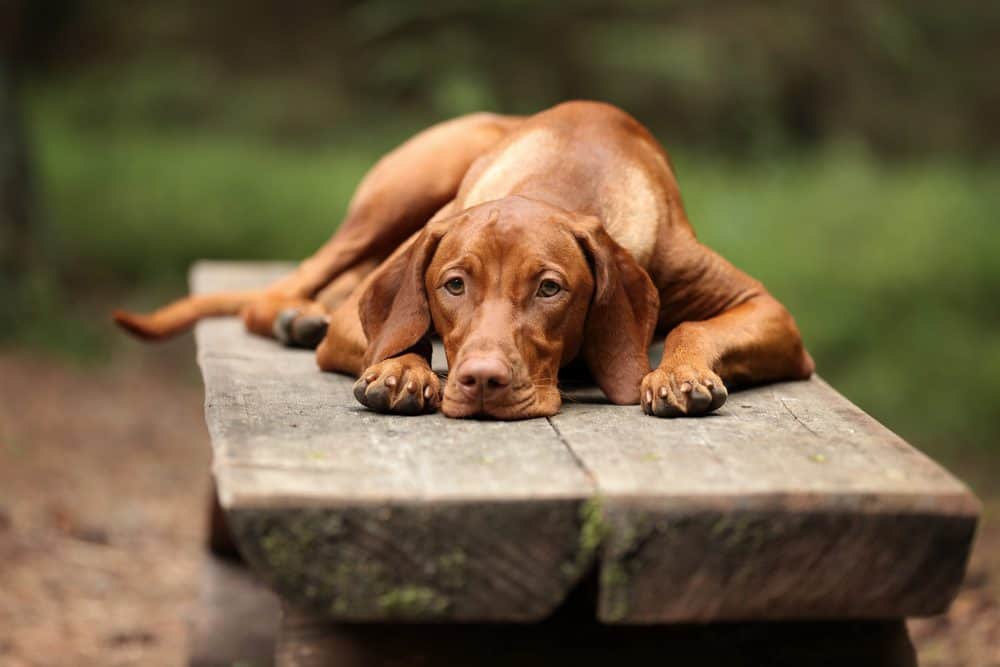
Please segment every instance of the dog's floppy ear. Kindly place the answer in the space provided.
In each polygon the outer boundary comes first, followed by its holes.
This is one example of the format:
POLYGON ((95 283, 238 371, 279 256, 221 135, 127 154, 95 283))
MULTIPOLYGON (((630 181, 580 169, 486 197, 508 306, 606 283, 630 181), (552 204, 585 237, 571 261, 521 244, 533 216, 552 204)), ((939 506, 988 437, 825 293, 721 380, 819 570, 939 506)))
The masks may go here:
POLYGON ((573 232, 594 268, 595 290, 585 326, 582 356, 604 394, 615 404, 634 404, 640 401, 640 382, 649 371, 648 349, 656 327, 659 309, 659 297, 650 277, 628 252, 614 241, 595 217, 584 217, 574 221, 573 232))
POLYGON ((360 299, 359 312, 363 330, 368 342, 364 360, 365 367, 411 350, 430 358, 430 346, 426 340, 432 325, 425 286, 425 273, 445 231, 445 220, 428 224, 382 263, 376 271, 360 299))

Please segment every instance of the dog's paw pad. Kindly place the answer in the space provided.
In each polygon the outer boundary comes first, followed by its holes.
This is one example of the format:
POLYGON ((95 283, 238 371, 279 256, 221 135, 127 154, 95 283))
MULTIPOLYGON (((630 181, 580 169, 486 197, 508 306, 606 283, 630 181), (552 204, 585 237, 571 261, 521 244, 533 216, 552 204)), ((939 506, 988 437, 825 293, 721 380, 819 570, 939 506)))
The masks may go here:
POLYGON ((717 374, 707 368, 700 368, 687 364, 673 366, 665 366, 652 371, 643 379, 641 389, 641 402, 643 410, 648 414, 660 417, 693 416, 713 412, 725 403, 728 393, 724 384, 717 374))
POLYGON ((365 371, 354 385, 353 392, 356 399, 370 409, 377 412, 406 415, 414 415, 435 411, 440 401, 440 380, 422 359, 413 363, 399 358, 386 360, 374 365, 365 371))
POLYGON ((285 345, 290 345, 293 343, 292 334, 292 326, 300 311, 295 308, 285 308, 279 312, 274 321, 272 327, 274 337, 280 342, 285 345))
POLYGON ((326 335, 328 327, 328 321, 326 317, 319 315, 304 315, 296 318, 292 321, 291 328, 291 338, 293 343, 298 346, 312 349, 316 348, 326 335))
POLYGON ((326 334, 328 326, 328 319, 322 315, 308 314, 302 314, 298 308, 286 308, 279 311, 273 323, 272 330, 274 337, 284 345, 314 349, 322 341, 326 334))

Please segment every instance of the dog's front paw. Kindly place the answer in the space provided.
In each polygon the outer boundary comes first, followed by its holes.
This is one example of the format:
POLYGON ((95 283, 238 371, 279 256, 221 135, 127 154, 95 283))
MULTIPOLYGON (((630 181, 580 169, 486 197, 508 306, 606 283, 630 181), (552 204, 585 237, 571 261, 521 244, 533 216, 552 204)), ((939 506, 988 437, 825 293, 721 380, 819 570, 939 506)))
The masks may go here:
POLYGON ((643 410, 647 414, 663 417, 694 416, 714 411, 724 404, 728 395, 725 385, 716 373, 705 367, 699 367, 688 364, 662 366, 646 375, 641 384, 641 402, 643 410))
POLYGON ((354 386, 354 395, 358 401, 373 411, 384 413, 411 415, 433 412, 439 406, 441 398, 441 386, 439 378, 431 369, 424 358, 415 354, 406 354, 399 357, 387 359, 371 366, 364 371, 354 386))

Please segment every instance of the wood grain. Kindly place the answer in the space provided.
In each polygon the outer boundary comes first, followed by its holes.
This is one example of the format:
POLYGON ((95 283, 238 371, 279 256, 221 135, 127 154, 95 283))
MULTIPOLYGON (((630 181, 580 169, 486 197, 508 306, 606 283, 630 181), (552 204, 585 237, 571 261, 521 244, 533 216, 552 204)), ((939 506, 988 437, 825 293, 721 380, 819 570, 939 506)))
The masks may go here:
MULTIPOLYGON (((506 423, 376 415, 354 402, 350 378, 318 372, 312 354, 246 335, 236 318, 201 322, 196 331, 219 496, 244 554, 283 596, 323 616, 342 620, 529 621, 549 616, 593 567, 599 580, 598 617, 605 622, 633 624, 730 619, 899 617, 940 612, 949 604, 961 580, 978 516, 978 504, 961 483, 820 381, 780 384, 734 393, 719 414, 697 419, 661 420, 643 416, 638 407, 611 406, 592 390, 569 391, 563 411, 553 418, 506 423)), ((289 266, 202 262, 191 272, 194 291, 252 287, 266 283, 289 266)))
POLYGON ((961 582, 976 523, 978 504, 961 483, 834 391, 818 377, 806 382, 783 383, 734 394, 718 414, 694 420, 647 420, 637 429, 634 416, 614 406, 574 403, 551 421, 598 483, 605 535, 601 556, 602 582, 598 615, 605 621, 628 623, 699 620, 785 618, 873 618, 935 614, 946 608, 961 582))
MULTIPOLYGON (((206 413, 213 444, 213 469, 221 502, 243 554, 281 594, 328 616, 349 620, 400 619, 527 621, 545 617, 559 604, 591 565, 595 548, 580 543, 583 504, 593 493, 593 483, 544 419, 510 423, 447 420, 440 415, 391 419, 369 412, 352 398, 352 378, 319 372, 309 351, 284 349, 273 341, 246 335, 236 318, 201 322, 197 329, 198 355, 206 385, 206 413)), ((196 291, 252 286, 275 276, 276 266, 260 272, 233 265, 201 265, 192 274, 196 291)))

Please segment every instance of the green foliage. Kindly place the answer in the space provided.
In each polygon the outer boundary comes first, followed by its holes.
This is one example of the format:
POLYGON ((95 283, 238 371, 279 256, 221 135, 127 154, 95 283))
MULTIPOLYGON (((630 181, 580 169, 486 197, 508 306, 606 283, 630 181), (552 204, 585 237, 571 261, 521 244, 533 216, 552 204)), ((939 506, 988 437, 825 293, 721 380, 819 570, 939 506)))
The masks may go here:
MULTIPOLYGON (((773 152, 742 163, 683 148, 672 152, 689 214, 702 240, 760 279, 795 313, 822 375, 860 405, 917 443, 953 453, 994 446, 1000 427, 994 408, 1000 394, 1000 304, 1000 238, 995 231, 995 212, 1000 209, 1000 166, 938 159, 888 164, 855 145, 841 143, 807 154, 773 152)), ((258 96, 219 101, 221 118, 242 118, 228 127, 143 122, 151 103, 175 89, 147 83, 142 91, 124 85, 116 123, 95 122, 93 88, 36 88, 29 105, 45 227, 40 239, 38 268, 17 286, 0 286, 7 309, 2 337, 86 356, 106 351, 113 335, 104 318, 107 293, 123 294, 128 305, 144 308, 184 291, 186 266, 200 257, 299 259, 312 251, 334 230, 360 177, 379 155, 427 119, 405 115, 392 126, 371 122, 325 129, 308 142, 289 141, 266 131, 271 106, 247 103, 258 96), (240 117, 228 111, 247 104, 240 117)))
POLYGON ((199 257, 300 257, 314 250, 336 225, 355 184, 375 157, 375 149, 330 146, 314 151, 287 149, 225 135, 196 132, 151 131, 143 128, 127 128, 106 132, 90 132, 43 113, 37 116, 37 150, 48 216, 54 225, 48 240, 50 252, 69 273, 77 266, 91 276, 95 270, 118 279, 176 279, 187 264, 199 257))
POLYGON ((713 161, 677 160, 689 214, 704 241, 763 281, 795 314, 821 374, 860 405, 916 441, 954 450, 970 446, 994 446, 1000 427, 995 407, 1000 393, 1000 300, 1000 239, 995 230, 995 213, 1000 205, 999 168, 938 161, 892 166, 880 164, 856 149, 845 148, 809 158, 794 158, 728 167, 713 161))
MULTIPOLYGON (((497 0, 480 4, 447 0, 304 0, 291 4, 265 0, 174 1, 121 3, 110 0, 47 3, 50 19, 78 4, 77 18, 58 29, 23 36, 34 46, 31 63, 47 72, 81 77, 84 87, 126 65, 149 76, 131 77, 122 98, 126 104, 143 104, 172 67, 178 68, 175 84, 185 94, 157 100, 147 111, 162 122, 206 123, 224 116, 227 124, 245 122, 243 109, 225 109, 234 92, 244 99, 254 83, 269 82, 269 88, 253 88, 256 103, 243 108, 263 110, 280 132, 308 132, 327 123, 351 123, 359 117, 448 116, 484 108, 526 113, 572 97, 595 98, 617 103, 672 140, 749 154, 776 146, 813 146, 841 136, 861 137, 884 154, 904 155, 943 151, 986 157, 1000 145, 996 119, 1000 111, 992 63, 1000 60, 1000 3, 971 0, 842 0, 838 2, 769 2, 672 0, 564 1, 497 0)), ((95 122, 114 122, 121 106, 94 115, 95 122)))

